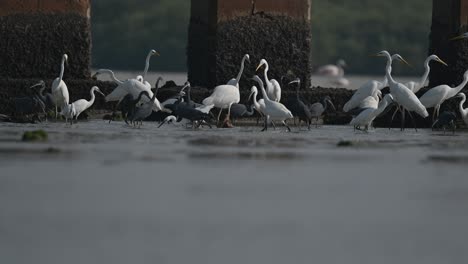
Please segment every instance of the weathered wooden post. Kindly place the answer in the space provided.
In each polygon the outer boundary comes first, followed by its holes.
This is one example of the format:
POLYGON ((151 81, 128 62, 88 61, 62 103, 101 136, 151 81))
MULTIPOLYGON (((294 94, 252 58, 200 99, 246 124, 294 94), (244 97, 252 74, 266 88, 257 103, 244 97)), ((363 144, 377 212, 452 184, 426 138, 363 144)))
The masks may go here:
POLYGON ((434 86, 442 84, 455 85, 460 84, 463 79, 463 74, 468 68, 468 40, 449 41, 451 38, 468 31, 468 0, 433 0, 433 4, 432 25, 430 37, 430 46, 429 50, 430 54, 437 54, 450 65, 447 67, 436 64, 431 64, 430 86, 434 86))
POLYGON ((90 9, 90 0, 0 0, 0 7, 0 62, 0 78, 30 78, 51 79, 57 77, 60 71, 60 63, 62 54, 66 52, 69 56, 69 64, 66 71, 66 78, 82 79, 89 78, 90 74, 91 52, 90 9))
POLYGON ((192 0, 191 15, 187 50, 188 76, 191 83, 197 85, 205 86, 211 89, 217 85, 225 83, 236 76, 239 70, 242 57, 246 53, 250 54, 251 64, 247 64, 240 87, 244 90, 249 88, 252 83, 246 80, 254 74, 256 66, 262 58, 266 58, 270 65, 269 77, 279 79, 288 73, 296 75, 302 79, 304 86, 309 86, 311 67, 310 61, 311 45, 310 16, 311 0, 240 0, 236 1, 228 0, 192 0))

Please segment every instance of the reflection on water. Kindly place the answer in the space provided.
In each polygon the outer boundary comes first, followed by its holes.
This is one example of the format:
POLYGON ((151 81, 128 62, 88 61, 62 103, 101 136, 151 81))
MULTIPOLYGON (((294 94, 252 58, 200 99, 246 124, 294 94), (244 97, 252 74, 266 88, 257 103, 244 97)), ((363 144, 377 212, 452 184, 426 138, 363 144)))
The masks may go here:
POLYGON ((0 124, 0 263, 113 263, 192 263, 196 264, 281 263, 404 263, 413 264, 466 263, 468 259, 466 248, 468 213, 468 178, 466 174, 468 155, 468 133, 460 131, 454 136, 443 136, 440 132, 378 129, 369 133, 355 133, 351 127, 325 126, 310 131, 293 128, 292 134, 279 129, 261 133, 259 127, 243 127, 231 129, 203 129, 194 131, 175 126, 167 126, 157 129, 157 124, 147 123, 139 130, 120 123, 96 120, 71 126, 59 123, 30 124, 0 124), (24 131, 41 128, 49 133, 49 142, 25 143, 19 141, 24 131), (339 147, 338 142, 351 142, 348 146, 339 147))

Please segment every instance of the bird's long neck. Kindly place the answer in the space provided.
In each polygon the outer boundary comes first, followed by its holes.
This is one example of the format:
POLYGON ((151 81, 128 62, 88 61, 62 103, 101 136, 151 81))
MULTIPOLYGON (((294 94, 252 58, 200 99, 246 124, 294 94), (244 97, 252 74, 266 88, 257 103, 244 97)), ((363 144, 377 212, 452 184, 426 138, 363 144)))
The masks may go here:
POLYGON ((384 100, 381 101, 378 107, 374 113, 374 117, 376 117, 382 113, 388 105, 388 101, 384 99, 384 100))
POLYGON ((259 84, 262 94, 263 97, 266 102, 267 100, 270 101, 270 100, 265 90, 264 86, 262 82, 259 83, 259 84))
POLYGON ((95 91, 96 91, 95 89, 91 89, 90 92, 91 98, 89 102, 88 100, 89 105, 92 105, 94 103, 95 99, 95 91))
POLYGON ((299 84, 296 88, 296 97, 298 101, 300 100, 299 91, 300 86, 299 84))
POLYGON ((260 107, 260 105, 257 100, 258 91, 254 91, 253 96, 253 103, 254 105, 257 109, 258 111, 260 107))
POLYGON ((468 74, 466 74, 465 73, 463 82, 458 86, 450 89, 448 93, 448 97, 446 98, 450 98, 454 96, 460 92, 466 85, 468 82, 468 74))
POLYGON ((323 104, 324 108, 323 112, 327 112, 326 111, 328 107, 328 103, 327 100, 324 100, 323 104))
POLYGON ((424 62, 425 71, 419 83, 419 86, 422 87, 424 86, 428 78, 430 71, 430 67, 429 62, 430 64, 430 59, 428 59, 430 58, 426 59, 425 64, 424 62))
POLYGON ((239 85, 240 80, 244 70, 244 68, 246 57, 245 57, 242 59, 241 66, 240 70, 236 78, 236 81, 239 85))
POLYGON ((191 88, 190 85, 187 89, 187 92, 185 96, 186 98, 186 103, 189 105, 193 104, 192 103, 191 98, 191 94, 190 96, 191 92, 191 88))
POLYGON ((59 81, 62 81, 63 79, 64 72, 65 68, 65 58, 62 58, 61 67, 60 75, 59 77, 59 81))
POLYGON ((269 87, 271 82, 270 81, 268 77, 269 66, 267 62, 265 65, 264 75, 265 79, 266 84, 267 82, 267 87, 269 87))
POLYGON ((386 73, 386 78, 388 83, 391 84, 396 84, 396 83, 392 76, 391 75, 392 69, 391 65, 392 61, 390 57, 389 62, 389 64, 387 64, 386 73))
POLYGON ((145 64, 145 68, 143 74, 143 81, 146 77, 147 73, 149 69, 151 56, 151 54, 150 52, 147 56, 145 64))
POLYGON ((459 108, 460 112, 463 116, 464 117, 465 117, 468 111, 467 109, 466 111, 463 107, 463 106, 466 101, 466 98, 465 95, 459 105, 459 108))
POLYGON ((105 71, 108 72, 111 77, 111 79, 115 82, 119 84, 122 84, 123 82, 121 80, 117 79, 113 71, 109 70, 105 71))

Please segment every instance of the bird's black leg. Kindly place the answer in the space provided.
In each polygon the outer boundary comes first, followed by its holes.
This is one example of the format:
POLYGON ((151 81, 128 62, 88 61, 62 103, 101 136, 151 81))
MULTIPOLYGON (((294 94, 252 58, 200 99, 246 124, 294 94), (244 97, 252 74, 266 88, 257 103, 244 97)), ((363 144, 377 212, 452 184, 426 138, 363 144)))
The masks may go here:
POLYGON ((272 121, 271 120, 272 127, 273 125, 274 130, 276 130, 276 126, 274 122, 272 121))
POLYGON ((288 132, 291 132, 291 130, 289 126, 287 125, 285 121, 282 121, 283 124, 286 128, 287 126, 288 132))
POLYGON ((411 119, 416 132, 418 132, 415 121, 410 111, 408 111, 408 113, 411 119))
POLYGON ((405 127, 405 111, 403 111, 405 110, 401 111, 401 118, 402 116, 401 125, 401 131, 404 131, 405 127))
POLYGON ((268 122, 267 118, 265 116, 264 122, 264 126, 262 130, 261 129, 262 132, 267 130, 268 122))
POLYGON ((157 127, 159 128, 164 125, 166 121, 165 120, 157 127))

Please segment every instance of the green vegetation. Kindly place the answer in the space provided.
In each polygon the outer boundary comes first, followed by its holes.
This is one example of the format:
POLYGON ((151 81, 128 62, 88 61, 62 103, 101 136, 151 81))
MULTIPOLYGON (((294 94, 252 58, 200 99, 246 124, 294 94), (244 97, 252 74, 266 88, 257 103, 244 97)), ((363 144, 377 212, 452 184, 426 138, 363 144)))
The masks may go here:
POLYGON ((23 134, 22 139, 22 141, 29 142, 47 141, 48 137, 48 133, 43 130, 37 130, 33 131, 27 131, 23 134))
MULTIPOLYGON (((328 63, 333 63, 340 58, 344 58, 348 63, 348 72, 363 74, 376 74, 383 75, 382 59, 372 58, 368 56, 383 49, 399 53, 414 65, 414 68, 395 67, 396 71, 412 74, 422 71, 422 64, 427 54, 427 49, 431 18, 431 0, 395 0, 391 1, 375 0, 312 0, 313 65, 316 66, 328 63)), ((149 49, 154 48, 161 52, 161 57, 152 60, 152 70, 176 71, 186 71, 185 52, 190 11, 190 0, 100 0, 93 2, 93 66, 121 69, 143 70, 145 57, 149 49)))

